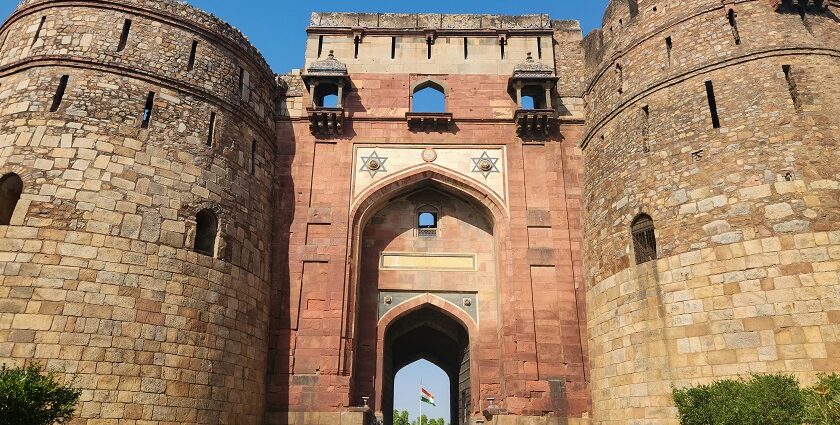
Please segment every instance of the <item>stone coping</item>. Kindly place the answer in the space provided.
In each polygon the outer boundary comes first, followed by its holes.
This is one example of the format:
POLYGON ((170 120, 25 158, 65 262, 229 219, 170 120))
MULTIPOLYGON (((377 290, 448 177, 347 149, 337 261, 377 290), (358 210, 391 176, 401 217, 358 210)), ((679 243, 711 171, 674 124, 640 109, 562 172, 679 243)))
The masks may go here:
POLYGON ((513 30, 547 30, 553 28, 553 22, 548 14, 521 15, 517 16, 478 14, 408 14, 386 13, 335 13, 315 12, 311 15, 310 28, 366 28, 389 29, 471 29, 475 30, 484 29, 513 30))

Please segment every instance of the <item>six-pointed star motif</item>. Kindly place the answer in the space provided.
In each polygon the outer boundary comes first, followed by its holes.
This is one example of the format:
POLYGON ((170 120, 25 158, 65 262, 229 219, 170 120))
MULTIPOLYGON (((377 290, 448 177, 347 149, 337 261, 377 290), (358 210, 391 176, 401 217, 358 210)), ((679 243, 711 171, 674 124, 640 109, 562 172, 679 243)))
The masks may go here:
POLYGON ((475 173, 481 173, 485 179, 488 178, 491 173, 499 173, 498 163, 501 158, 495 157, 490 157, 487 151, 484 151, 479 158, 471 158, 474 165, 472 172, 475 173))
POLYGON ((374 150, 369 156, 362 156, 362 166, 358 171, 366 171, 373 177, 380 172, 386 173, 385 163, 388 159, 388 157, 382 157, 378 155, 374 150))

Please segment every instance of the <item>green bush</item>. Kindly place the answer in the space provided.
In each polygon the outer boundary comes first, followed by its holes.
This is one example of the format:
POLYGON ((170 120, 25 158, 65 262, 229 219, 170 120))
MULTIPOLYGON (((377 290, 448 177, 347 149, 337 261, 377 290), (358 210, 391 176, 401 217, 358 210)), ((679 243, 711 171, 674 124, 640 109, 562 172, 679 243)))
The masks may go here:
POLYGON ((805 391, 806 406, 804 410, 804 423, 808 425, 835 425, 840 424, 840 375, 833 374, 831 375, 820 375, 818 383, 805 391))
POLYGON ((674 389, 673 394, 682 425, 802 425, 805 395, 798 385, 798 381, 792 376, 784 375, 755 375, 749 380, 725 380, 688 389, 674 389))
POLYGON ((81 393, 67 384, 60 384, 53 373, 44 374, 41 365, 34 364, 26 367, 10 369, 3 365, 0 371, 0 425, 42 425, 65 424, 70 421, 81 393))

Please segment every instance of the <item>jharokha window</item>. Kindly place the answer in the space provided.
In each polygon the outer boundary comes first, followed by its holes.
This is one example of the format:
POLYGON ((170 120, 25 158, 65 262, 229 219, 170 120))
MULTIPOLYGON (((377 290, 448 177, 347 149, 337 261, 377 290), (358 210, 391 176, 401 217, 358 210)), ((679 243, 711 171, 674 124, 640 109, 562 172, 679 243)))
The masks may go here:
POLYGON ((653 220, 646 214, 640 214, 633 221, 631 227, 632 237, 636 261, 637 264, 643 264, 657 259, 656 249, 655 230, 653 220))
POLYGON ((429 207, 423 207, 418 212, 418 237, 436 237, 438 233, 438 226, 439 214, 437 210, 429 207))

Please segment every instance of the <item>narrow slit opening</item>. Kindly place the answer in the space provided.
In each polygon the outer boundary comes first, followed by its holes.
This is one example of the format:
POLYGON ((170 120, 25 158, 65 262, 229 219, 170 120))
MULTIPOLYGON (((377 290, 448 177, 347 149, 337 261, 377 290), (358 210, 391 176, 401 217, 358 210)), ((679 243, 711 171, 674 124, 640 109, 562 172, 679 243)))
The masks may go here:
POLYGON ((132 23, 132 20, 128 19, 125 19, 117 51, 120 52, 124 50, 127 44, 128 39, 132 23))
POLYGON ((253 140, 251 145, 250 168, 250 173, 255 176, 256 171, 256 167, 257 157, 256 159, 257 151, 257 141, 253 140))
POLYGON ((428 37, 426 41, 427 45, 427 59, 431 60, 432 58, 432 38, 430 37, 428 37))
POLYGON ((10 31, 6 31, 2 36, 2 38, 0 38, 0 54, 2 54, 2 51, 5 45, 6 39, 7 41, 8 33, 10 31))
POLYGON ((188 71, 192 71, 194 69, 196 58, 198 43, 197 39, 192 42, 191 50, 188 63, 188 71))
POLYGON ((148 94, 145 106, 143 111, 141 127, 145 129, 149 127, 151 120, 154 106, 155 92, 151 91, 148 94))
POLYGON ((665 41, 666 45, 667 61, 667 66, 671 66, 672 62, 672 58, 673 44, 672 38, 669 36, 670 37, 666 37, 665 41))
POLYGON ((736 19, 737 15, 734 9, 730 9, 728 12, 728 19, 736 45, 741 45, 741 40, 736 19))
POLYGON ((359 37, 355 37, 354 40, 354 59, 358 59, 359 57, 359 53, 361 41, 359 37))
POLYGON ((32 43, 33 47, 37 42, 40 37, 40 35, 42 31, 46 21, 46 16, 42 17, 40 21, 33 39, 32 43))
POLYGON ((69 75, 63 75, 61 78, 53 100, 50 112, 56 112, 60 107, 64 97, 66 89, 69 79, 69 75))
POLYGON ((542 39, 541 37, 537 37, 536 42, 537 40, 537 51, 538 59, 542 59, 542 39))
POLYGON ((643 121, 642 126, 642 135, 644 140, 647 141, 649 137, 650 117, 650 111, 648 105, 644 105, 642 108, 642 117, 643 121))
POLYGON ((469 54, 469 42, 467 37, 464 37, 463 42, 463 48, 464 56, 464 60, 468 60, 469 54))
POLYGON ((505 41, 503 40, 501 41, 500 42, 500 54, 501 60, 504 60, 505 58, 505 41))
POLYGON ((721 125, 718 113, 714 89, 712 81, 706 81, 705 83, 709 108, 712 120, 713 128, 717 129, 721 127, 721 125))
POLYGON ((216 121, 217 116, 216 112, 211 112, 210 117, 208 132, 207 136, 206 145, 212 147, 213 145, 215 133, 216 121))
POLYGON ((783 70, 787 84, 789 93, 792 100, 795 108, 798 113, 801 108, 801 101, 795 79, 793 75, 791 65, 783 65, 783 70))
POLYGON ((318 47, 317 56, 320 58, 322 55, 324 43, 324 36, 320 34, 318 42, 318 47))
POLYGON ((246 81, 247 72, 244 67, 240 67, 239 78, 239 94, 240 100, 247 101, 247 79, 246 81))
POLYGON ((397 42, 396 37, 392 37, 391 40, 391 58, 392 60, 395 59, 396 55, 396 44, 397 42))

